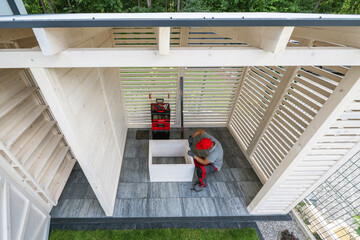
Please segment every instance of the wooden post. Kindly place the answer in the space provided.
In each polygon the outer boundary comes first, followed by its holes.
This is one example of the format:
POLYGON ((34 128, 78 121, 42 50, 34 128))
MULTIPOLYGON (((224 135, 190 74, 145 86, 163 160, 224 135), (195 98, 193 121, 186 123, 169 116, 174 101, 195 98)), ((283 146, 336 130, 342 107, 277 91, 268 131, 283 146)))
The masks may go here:
POLYGON ((179 68, 178 69, 178 75, 177 84, 176 101, 176 105, 175 122, 175 127, 181 127, 181 85, 180 78, 185 76, 185 68, 181 67, 179 68))

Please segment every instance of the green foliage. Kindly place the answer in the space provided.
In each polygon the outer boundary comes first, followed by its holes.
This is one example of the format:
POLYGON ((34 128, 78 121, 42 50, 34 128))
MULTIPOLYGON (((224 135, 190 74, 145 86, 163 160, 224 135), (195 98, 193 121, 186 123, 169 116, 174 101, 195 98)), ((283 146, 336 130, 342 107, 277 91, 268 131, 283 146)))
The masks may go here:
POLYGON ((355 225, 357 225, 358 229, 355 230, 358 235, 360 236, 360 215, 355 215, 353 218, 355 225))
POLYGON ((52 240, 79 240, 85 239, 89 240, 128 239, 135 239, 160 240, 164 239, 169 240, 175 239, 182 240, 200 240, 202 239, 207 240, 228 239, 255 240, 259 240, 255 229, 251 228, 245 228, 243 229, 159 229, 137 230, 107 230, 85 231, 56 230, 51 232, 49 239, 52 240))
POLYGON ((203 5, 203 1, 197 0, 187 0, 186 2, 185 0, 184 6, 182 10, 182 12, 208 12, 210 9, 203 5))
POLYGON ((360 14, 360 0, 178 0, 152 0, 151 7, 148 8, 146 0, 69 0, 23 0, 25 6, 29 14, 51 13, 49 3, 52 5, 55 13, 108 13, 112 12, 116 13, 121 12, 176 12, 178 3, 181 6, 180 11, 185 12, 283 12, 306 13, 329 13, 356 14, 360 14), (44 2, 45 12, 40 2, 44 2))
POLYGON ((121 0, 78 0, 78 4, 75 7, 75 12, 87 13, 91 13, 95 12, 100 13, 118 13, 122 12, 122 4, 121 0))
POLYGON ((356 14, 360 14, 360 0, 345 0, 339 13, 356 14))

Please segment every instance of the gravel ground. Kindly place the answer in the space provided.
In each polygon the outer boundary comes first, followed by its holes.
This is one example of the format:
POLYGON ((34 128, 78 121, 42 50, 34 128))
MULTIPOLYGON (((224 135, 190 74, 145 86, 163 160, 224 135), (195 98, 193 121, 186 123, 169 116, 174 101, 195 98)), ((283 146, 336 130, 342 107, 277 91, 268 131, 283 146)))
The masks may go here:
POLYGON ((291 220, 293 221, 260 221, 256 222, 262 235, 264 239, 265 240, 278 240, 279 234, 279 232, 283 231, 287 229, 291 232, 293 232, 295 236, 296 237, 300 240, 306 240, 305 234, 301 231, 300 227, 297 224, 295 220, 291 220))

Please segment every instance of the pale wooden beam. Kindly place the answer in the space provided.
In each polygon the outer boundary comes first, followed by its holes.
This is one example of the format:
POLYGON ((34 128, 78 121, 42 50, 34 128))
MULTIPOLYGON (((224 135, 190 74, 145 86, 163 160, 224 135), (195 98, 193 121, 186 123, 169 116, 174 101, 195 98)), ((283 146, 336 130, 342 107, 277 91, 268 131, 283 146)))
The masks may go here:
POLYGON ((360 48, 360 27, 295 27, 293 32, 293 36, 297 37, 302 38, 321 41, 326 42, 339 44, 346 45, 352 47, 360 48))
POLYGON ((276 109, 281 105, 281 102, 284 98, 284 96, 287 92, 294 78, 297 74, 297 73, 300 68, 301 67, 288 67, 276 90, 275 94, 272 99, 261 121, 251 142, 246 151, 247 155, 251 157, 257 146, 261 140, 267 128, 271 122, 272 119, 276 113, 276 109))
POLYGON ((235 108, 236 105, 240 96, 240 94, 242 87, 244 84, 249 68, 250 67, 244 67, 243 70, 242 74, 240 78, 238 86, 234 99, 231 109, 228 121, 227 120, 227 124, 229 124, 233 116, 235 108))
POLYGON ((292 33, 295 27, 210 27, 208 28, 204 28, 204 30, 212 31, 220 35, 231 38, 235 40, 241 41, 250 45, 267 51, 276 53, 284 51, 288 43, 292 33))
POLYGON ((41 49, 43 54, 47 56, 56 54, 68 48, 73 47, 94 37, 95 35, 103 33, 104 31, 108 31, 108 28, 45 28, 34 28, 33 30, 41 49))
POLYGON ((168 55, 159 55, 158 50, 150 49, 119 49, 109 48, 71 49, 64 51, 60 54, 49 56, 44 56, 41 51, 34 50, 12 49, 0 50, 0 68, 30 68, 34 67, 57 68, 65 68, 72 67, 79 68, 102 67, 162 67, 166 66, 173 67, 184 67, 195 66, 199 67, 250 66, 291 66, 314 65, 339 66, 339 65, 360 66, 360 50, 353 48, 331 48, 327 47, 323 48, 319 47, 314 48, 302 47, 295 47, 287 48, 284 52, 275 54, 251 47, 241 47, 239 48, 182 48, 172 49, 168 55))
POLYGON ((0 43, 7 43, 15 41, 19 39, 21 39, 29 37, 34 36, 34 34, 31 28, 24 28, 26 29, 17 28, 11 29, 3 28, 1 29, 0 30, 0 43))
MULTIPOLYGON (((247 208, 250 214, 258 214, 262 212, 262 207, 284 182, 284 181, 302 159, 311 149, 314 145, 326 132, 334 122, 358 94, 358 90, 360 87, 360 67, 352 67, 330 96, 326 102, 294 145, 272 175, 261 189, 247 208)), ((286 214, 285 209, 289 205, 285 205, 283 214, 286 214)))
POLYGON ((161 55, 168 54, 170 50, 170 27, 159 27, 158 36, 158 48, 159 52, 161 55))

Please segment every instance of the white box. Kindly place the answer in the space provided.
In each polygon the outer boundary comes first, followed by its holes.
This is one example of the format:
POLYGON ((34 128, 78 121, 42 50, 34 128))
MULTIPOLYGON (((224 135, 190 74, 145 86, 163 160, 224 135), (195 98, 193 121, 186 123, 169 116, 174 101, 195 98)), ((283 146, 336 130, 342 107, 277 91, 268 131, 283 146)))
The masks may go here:
POLYGON ((195 166, 192 157, 188 156, 187 152, 190 150, 187 140, 149 140, 149 174, 151 182, 191 182, 193 178, 194 170, 195 166), (186 164, 153 164, 152 159, 154 157, 184 157, 186 164))

